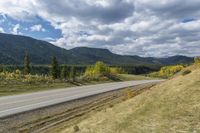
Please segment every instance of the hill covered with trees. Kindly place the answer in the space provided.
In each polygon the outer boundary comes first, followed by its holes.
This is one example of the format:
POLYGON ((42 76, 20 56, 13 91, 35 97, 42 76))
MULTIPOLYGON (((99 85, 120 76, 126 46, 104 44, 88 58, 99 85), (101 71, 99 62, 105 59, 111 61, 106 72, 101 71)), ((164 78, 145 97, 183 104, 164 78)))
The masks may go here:
POLYGON ((0 33, 0 64, 12 64, 10 65, 17 64, 23 64, 23 59, 26 52, 30 54, 30 60, 32 64, 50 64, 53 56, 57 57, 59 63, 63 64, 67 64, 86 65, 93 64, 98 61, 102 61, 107 64, 112 65, 136 65, 134 64, 141 65, 167 65, 191 63, 194 59, 189 57, 183 56, 176 56, 165 58, 156 58, 148 57, 146 58, 137 56, 133 56, 121 55, 115 54, 106 49, 94 48, 83 47, 79 47, 68 50, 58 47, 50 43, 43 41, 34 39, 29 37, 16 35, 6 34, 0 33))

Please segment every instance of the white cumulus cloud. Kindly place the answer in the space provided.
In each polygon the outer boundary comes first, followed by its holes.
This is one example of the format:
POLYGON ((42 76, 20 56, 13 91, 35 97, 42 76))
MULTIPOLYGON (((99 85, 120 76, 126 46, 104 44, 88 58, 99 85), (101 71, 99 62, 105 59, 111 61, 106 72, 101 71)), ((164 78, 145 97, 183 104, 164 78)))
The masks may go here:
POLYGON ((1 27, 0 28, 0 33, 5 33, 4 29, 1 27))
POLYGON ((35 31, 40 32, 40 31, 45 32, 46 30, 41 26, 43 25, 38 24, 40 25, 34 25, 31 27, 30 28, 31 31, 35 31))
POLYGON ((18 24, 14 25, 14 27, 12 29, 12 34, 17 34, 15 35, 21 34, 23 33, 19 32, 20 27, 21 28, 20 24, 18 24))
MULTIPOLYGON (((2 0, 0 3, 0 13, 4 13, 13 18, 22 21, 34 21, 35 18, 39 16, 49 22, 54 27, 61 30, 62 36, 56 40, 51 41, 56 45, 67 49, 79 46, 101 47, 108 48, 115 53, 145 56, 170 56, 179 54, 191 56, 200 55, 200 13, 200 0, 41 0, 2 0), (192 21, 184 21, 188 19, 192 21)), ((33 31, 43 31, 42 25, 37 25, 30 28, 33 31)), ((13 33, 17 33, 19 26, 13 27, 13 33)))

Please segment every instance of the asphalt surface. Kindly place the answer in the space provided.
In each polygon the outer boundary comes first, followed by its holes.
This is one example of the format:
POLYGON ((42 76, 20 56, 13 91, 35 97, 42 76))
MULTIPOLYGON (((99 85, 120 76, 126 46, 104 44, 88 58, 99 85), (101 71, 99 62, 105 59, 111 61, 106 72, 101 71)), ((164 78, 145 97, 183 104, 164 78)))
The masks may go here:
POLYGON ((108 83, 93 85, 74 87, 62 89, 59 89, 47 91, 38 92, 34 93, 26 94, 11 96, 0 97, 0 118, 20 113, 27 111, 35 110, 36 109, 49 106, 54 105, 65 102, 70 101, 81 98, 98 94, 106 92, 123 88, 147 83, 161 82, 163 80, 142 80, 138 81, 130 81, 122 82, 108 83))

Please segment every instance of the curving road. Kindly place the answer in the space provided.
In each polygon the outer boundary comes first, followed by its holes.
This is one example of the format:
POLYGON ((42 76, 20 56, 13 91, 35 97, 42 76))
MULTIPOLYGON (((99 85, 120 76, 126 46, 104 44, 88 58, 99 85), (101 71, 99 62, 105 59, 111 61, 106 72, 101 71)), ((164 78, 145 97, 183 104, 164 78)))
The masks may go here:
POLYGON ((138 81, 130 81, 122 82, 108 83, 93 85, 84 86, 67 88, 65 89, 59 89, 47 91, 19 95, 11 96, 0 97, 0 118, 12 115, 19 113, 36 109, 65 102, 85 97, 106 92, 123 88, 142 84, 149 83, 154 83, 164 81, 162 80, 142 80, 138 81))

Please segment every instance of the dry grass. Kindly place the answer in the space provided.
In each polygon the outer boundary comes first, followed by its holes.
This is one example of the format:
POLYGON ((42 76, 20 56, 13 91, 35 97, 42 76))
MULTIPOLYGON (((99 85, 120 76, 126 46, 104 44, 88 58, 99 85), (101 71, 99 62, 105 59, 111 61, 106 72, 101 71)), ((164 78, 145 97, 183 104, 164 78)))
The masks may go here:
POLYGON ((154 78, 141 75, 137 75, 127 74, 119 74, 118 77, 119 79, 127 81, 128 80, 145 80, 156 79, 154 78))
MULTIPOLYGON (((100 111, 77 124, 79 128, 79 133, 152 133, 150 132, 157 133, 189 133, 196 133, 200 132, 200 70, 193 67, 187 68, 193 71, 189 74, 184 76, 182 75, 177 76, 163 83, 158 85, 147 91, 131 99, 113 107, 109 108, 105 111, 100 111)), ((69 127, 69 128, 62 130, 61 133, 73 133, 74 131, 73 127, 69 127)))

